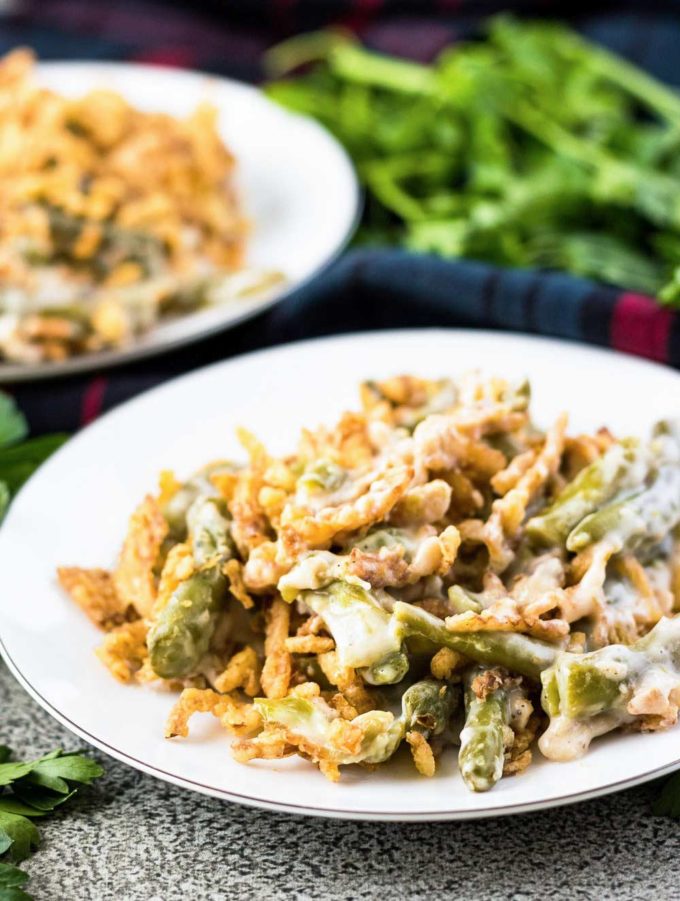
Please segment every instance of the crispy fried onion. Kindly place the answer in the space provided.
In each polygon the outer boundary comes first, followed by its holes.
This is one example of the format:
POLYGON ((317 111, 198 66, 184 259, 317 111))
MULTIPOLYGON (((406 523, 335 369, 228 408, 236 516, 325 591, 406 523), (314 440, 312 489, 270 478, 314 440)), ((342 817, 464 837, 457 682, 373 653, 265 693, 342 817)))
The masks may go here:
POLYGON ((363 414, 346 412, 333 430, 322 426, 315 431, 303 429, 298 450, 299 457, 304 461, 326 459, 346 469, 353 469, 370 465, 376 452, 371 439, 368 419, 363 414))
POLYGON ((370 740, 379 728, 385 732, 394 720, 393 715, 386 711, 374 711, 367 720, 347 720, 332 706, 319 696, 303 695, 302 696, 324 723, 322 742, 314 740, 313 731, 303 725, 299 728, 274 721, 265 721, 263 732, 251 739, 243 739, 232 744, 232 756, 241 763, 260 758, 270 759, 284 757, 294 752, 316 764, 324 775, 333 781, 338 781, 340 775, 339 766, 360 762, 366 753, 365 740, 370 740))
POLYGON ((398 526, 416 526, 439 522, 445 517, 451 502, 452 494, 452 487, 442 479, 435 479, 424 484, 410 488, 396 504, 389 515, 389 522, 398 526))
POLYGON ((101 646, 96 649, 97 656, 117 680, 124 683, 132 682, 141 670, 148 656, 148 652, 146 644, 147 626, 143 620, 139 619, 133 622, 126 623, 115 628, 107 634, 101 646))
POLYGON ((292 558, 288 556, 280 542, 268 541, 259 545, 251 551, 243 568, 243 580, 246 590, 256 593, 268 592, 275 587, 279 581, 290 569, 293 564, 292 558))
POLYGON ((503 454, 469 433, 463 432, 458 428, 459 420, 455 415, 431 415, 417 426, 414 433, 414 454, 417 471, 425 470, 436 472, 463 468, 481 478, 487 479, 506 467, 506 462, 503 454))
POLYGON ((133 605, 141 616, 148 616, 151 612, 156 596, 156 578, 154 572, 163 542, 168 533, 168 526, 157 502, 152 496, 148 494, 130 518, 128 530, 113 577, 116 590, 122 601, 127 604, 133 605))
POLYGON ((290 625, 290 606, 280 598, 275 598, 267 609, 266 620, 265 647, 265 661, 261 676, 261 684, 266 697, 276 699, 284 697, 288 692, 292 671, 292 661, 290 653, 286 646, 290 625))
POLYGON ((451 632, 497 631, 523 632, 548 641, 559 641, 569 633, 569 623, 563 618, 541 618, 558 609, 564 594, 561 587, 564 577, 563 565, 554 557, 549 556, 538 559, 532 572, 519 577, 509 591, 494 573, 486 573, 484 580, 484 591, 475 597, 483 608, 478 611, 470 610, 445 618, 446 626, 451 632))
POLYGON ((361 480, 365 487, 364 492, 353 500, 340 503, 336 506, 328 506, 316 511, 292 501, 284 507, 281 517, 281 527, 285 543, 293 547, 300 543, 310 547, 323 547, 347 534, 384 519, 407 490, 413 476, 413 468, 398 459, 387 463, 369 479, 361 480))
POLYGON ((456 526, 449 526, 440 535, 432 534, 417 540, 416 550, 411 554, 407 554, 407 549, 401 544, 380 548, 375 551, 364 551, 357 547, 353 548, 349 557, 348 570, 350 574, 367 582, 374 588, 391 587, 402 587, 413 584, 425 577, 436 574, 443 576, 447 575, 455 561, 460 543, 460 535, 456 526))
POLYGON ((526 515, 528 506, 537 498, 548 482, 558 471, 563 450, 567 416, 562 414, 547 434, 543 447, 529 466, 505 495, 493 502, 491 514, 487 521, 469 520, 460 525, 462 539, 484 544, 488 549, 490 569, 495 572, 503 572, 514 559, 513 541, 517 538, 526 515))
POLYGON ((108 631, 124 623, 139 618, 135 608, 121 599, 116 591, 111 574, 106 570, 96 568, 90 569, 83 569, 76 567, 58 567, 57 572, 59 583, 72 599, 86 614, 95 625, 104 630, 108 631))
MULTIPOLYGON (((510 745, 506 750, 503 771, 503 776, 518 775, 525 771, 532 761, 532 754, 531 747, 541 726, 541 718, 532 712, 526 721, 522 726, 516 726, 511 722, 513 734, 513 739, 510 745)), ((525 699, 531 711, 533 709, 530 701, 525 699)))
POLYGON ((455 520, 465 519, 472 516, 484 506, 484 499, 481 493, 468 476, 458 470, 452 470, 442 473, 442 476, 452 488, 452 499, 448 515, 455 520))
POLYGON ((435 679, 442 680, 449 680, 456 670, 467 664, 467 659, 459 653, 448 648, 441 648, 432 658, 430 662, 430 672, 435 679))
POLYGON ((335 650, 318 655, 317 659, 323 673, 331 685, 336 686, 344 696, 355 708, 360 714, 376 708, 376 701, 354 668, 340 666, 335 650))
POLYGON ((250 467, 240 471, 236 475, 236 479, 231 498, 227 503, 229 511, 233 519, 231 530, 232 536, 241 555, 246 557, 251 550, 268 541, 271 536, 270 525, 265 511, 260 502, 260 492, 263 486, 262 473, 250 467))
POLYGON ((440 412, 453 407, 456 401, 456 386, 450 379, 430 380, 408 375, 400 375, 381 381, 366 381, 360 385, 360 396, 363 409, 372 416, 383 418, 395 425, 410 426, 429 413, 440 412))
POLYGON ((256 651, 249 645, 232 656, 224 670, 214 681, 214 689, 221 693, 228 693, 240 688, 251 697, 255 697, 260 691, 260 665, 256 651))
POLYGON ((238 560, 233 558, 225 563, 223 567, 223 572, 229 582, 229 589, 232 595, 242 604, 245 609, 250 609, 254 607, 255 602, 248 592, 245 585, 243 575, 243 564, 238 560))
POLYGON ((434 776, 436 769, 436 761, 431 747, 424 735, 420 732, 414 730, 406 733, 405 738, 411 749, 412 757, 417 770, 423 776, 430 777, 434 776))
POLYGON ((531 448, 513 458, 508 466, 494 475, 490 480, 492 489, 500 496, 507 494, 511 489, 515 488, 521 478, 532 466, 535 462, 538 453, 535 448, 531 448))
POLYGON ((229 694, 221 694, 211 689, 185 688, 171 711, 166 724, 165 738, 187 737, 189 733, 189 721, 194 713, 211 713, 227 731, 236 736, 247 736, 258 730, 261 725, 261 718, 253 705, 229 694))
POLYGON ((156 616, 165 606, 178 586, 192 575, 195 565, 192 551, 189 543, 180 543, 172 547, 168 554, 159 579, 157 597, 153 607, 152 616, 156 616))
POLYGON ((543 447, 532 464, 523 474, 512 489, 501 498, 494 502, 490 519, 498 522, 504 534, 511 538, 515 537, 524 519, 528 505, 537 497, 548 481, 558 471, 564 444, 564 435, 567 423, 567 414, 562 413, 547 434, 543 447))
POLYGON ((285 644, 286 650, 291 653, 302 654, 322 654, 334 650, 335 646, 333 639, 327 636, 313 635, 298 635, 287 638, 285 644))

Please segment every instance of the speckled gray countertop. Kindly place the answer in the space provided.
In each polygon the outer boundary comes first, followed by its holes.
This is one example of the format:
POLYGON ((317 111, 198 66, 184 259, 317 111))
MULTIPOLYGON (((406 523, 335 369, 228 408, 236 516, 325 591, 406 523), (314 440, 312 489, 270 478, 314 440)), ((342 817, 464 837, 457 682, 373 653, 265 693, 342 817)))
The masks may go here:
MULTIPOLYGON (((651 816, 650 801, 658 788, 645 786, 601 799, 542 813, 461 823, 423 824, 385 824, 332 821, 268 813, 222 802, 166 785, 96 752, 107 774, 72 803, 68 811, 42 823, 43 847, 25 865, 31 876, 28 887, 38 901, 174 901, 253 899, 385 901, 392 899, 512 899, 518 901, 554 899, 666 899, 679 898, 678 863, 680 823, 651 816)), ((9 744, 28 757, 60 746, 70 750, 87 747, 39 708, 22 690, 0 662, 1 743, 9 744)))

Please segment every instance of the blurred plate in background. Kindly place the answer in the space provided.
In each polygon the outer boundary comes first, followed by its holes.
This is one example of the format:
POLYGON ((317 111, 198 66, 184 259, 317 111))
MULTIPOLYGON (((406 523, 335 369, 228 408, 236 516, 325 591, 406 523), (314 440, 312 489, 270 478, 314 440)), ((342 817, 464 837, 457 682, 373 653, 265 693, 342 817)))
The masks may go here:
POLYGON ((151 66, 112 63, 71 62, 40 64, 37 71, 40 83, 62 95, 76 97, 98 87, 116 91, 136 107, 146 112, 163 112, 178 117, 188 116, 202 100, 218 108, 220 133, 237 160, 236 180, 245 214, 253 225, 247 244, 246 267, 281 271, 286 280, 256 295, 163 321, 125 348, 73 357, 63 362, 33 365, 0 364, 0 382, 20 381, 116 365, 182 345, 237 324, 287 296, 328 264, 346 244, 357 222, 361 197, 352 164, 341 146, 316 122, 283 110, 251 86, 209 75, 151 66))

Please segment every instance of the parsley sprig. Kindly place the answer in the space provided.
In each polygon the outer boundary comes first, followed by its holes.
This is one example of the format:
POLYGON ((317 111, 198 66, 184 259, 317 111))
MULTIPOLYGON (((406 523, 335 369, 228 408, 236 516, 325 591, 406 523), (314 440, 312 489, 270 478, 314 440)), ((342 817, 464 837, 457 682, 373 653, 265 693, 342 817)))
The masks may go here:
POLYGON ((46 459, 65 442, 68 436, 64 434, 52 434, 28 439, 28 423, 11 396, 0 391, 0 519, 4 516, 11 499, 21 486, 46 459))
MULTIPOLYGON (((40 833, 34 821, 49 815, 76 794, 78 785, 87 785, 103 774, 103 769, 96 761, 79 754, 65 754, 59 749, 32 761, 13 761, 11 749, 0 745, 0 854, 13 862, 19 862, 29 856, 40 844, 40 833)), ((32 898, 22 888, 29 876, 11 863, 0 861, 0 901, 21 901, 32 898)))
POLYGON ((559 23, 519 20, 505 16, 493 18, 481 38, 447 47, 430 66, 366 50, 348 33, 333 31, 298 35, 270 50, 265 59, 274 81, 265 88, 276 102, 320 120, 347 147, 368 196, 358 239, 371 244, 392 244, 454 258, 463 257, 503 265, 562 270, 659 296, 661 300, 680 309, 680 95, 635 66, 559 23))

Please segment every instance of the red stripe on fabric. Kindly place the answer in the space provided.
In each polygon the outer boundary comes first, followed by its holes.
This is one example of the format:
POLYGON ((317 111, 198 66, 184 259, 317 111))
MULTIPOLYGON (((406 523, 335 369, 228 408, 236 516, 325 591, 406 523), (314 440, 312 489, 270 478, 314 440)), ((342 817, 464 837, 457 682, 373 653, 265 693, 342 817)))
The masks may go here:
POLYGON ((274 27, 278 34, 290 34, 296 30, 296 16, 297 0, 271 0, 271 13, 274 27))
POLYGON ((413 60, 424 63, 429 63, 446 47, 455 42, 457 35, 453 28, 430 20, 413 17, 401 17, 383 23, 380 19, 366 31, 363 37, 369 41, 371 48, 383 53, 413 60))
POLYGON ((352 11, 339 20, 339 24, 353 31, 360 36, 363 31, 371 22, 382 8, 384 4, 384 0, 352 0, 352 11))
POLYGON ((82 401, 81 410, 81 426, 87 425, 96 419, 102 411, 103 403, 107 385, 107 379, 102 376, 93 379, 85 390, 82 401))
POLYGON ((140 62, 171 67, 184 68, 190 68, 197 64, 197 58, 194 53, 186 48, 178 47, 162 47, 158 48, 153 48, 135 53, 130 58, 135 61, 140 62))
POLYGON ((662 307, 650 297, 633 293, 624 293, 619 296, 613 311, 610 333, 611 344, 615 349, 663 362, 667 362, 670 332, 673 319, 672 311, 662 307))

